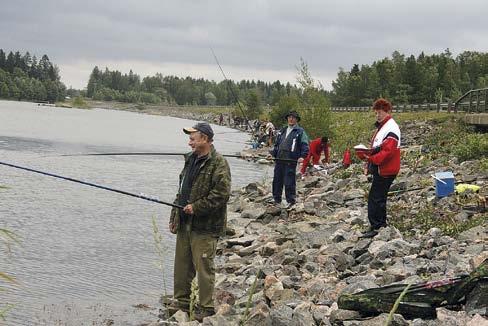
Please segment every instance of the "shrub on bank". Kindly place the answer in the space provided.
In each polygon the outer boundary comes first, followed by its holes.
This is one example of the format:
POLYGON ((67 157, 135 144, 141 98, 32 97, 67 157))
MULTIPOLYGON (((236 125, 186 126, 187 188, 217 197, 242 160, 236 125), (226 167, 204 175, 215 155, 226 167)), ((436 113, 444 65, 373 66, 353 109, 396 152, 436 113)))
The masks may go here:
POLYGON ((475 159, 483 158, 488 156, 488 136, 485 134, 474 133, 472 134, 467 133, 464 137, 457 139, 459 140, 455 146, 454 151, 455 156, 459 159, 460 162, 475 159))

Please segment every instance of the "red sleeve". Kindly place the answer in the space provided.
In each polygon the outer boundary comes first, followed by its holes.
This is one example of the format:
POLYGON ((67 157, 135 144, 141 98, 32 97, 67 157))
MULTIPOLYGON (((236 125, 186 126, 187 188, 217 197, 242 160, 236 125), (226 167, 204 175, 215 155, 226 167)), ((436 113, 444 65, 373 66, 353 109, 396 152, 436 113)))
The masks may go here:
POLYGON ((392 137, 387 137, 382 143, 380 146, 380 151, 377 153, 369 157, 368 161, 376 165, 380 165, 386 160, 390 158, 393 154, 398 145, 398 140, 392 137))

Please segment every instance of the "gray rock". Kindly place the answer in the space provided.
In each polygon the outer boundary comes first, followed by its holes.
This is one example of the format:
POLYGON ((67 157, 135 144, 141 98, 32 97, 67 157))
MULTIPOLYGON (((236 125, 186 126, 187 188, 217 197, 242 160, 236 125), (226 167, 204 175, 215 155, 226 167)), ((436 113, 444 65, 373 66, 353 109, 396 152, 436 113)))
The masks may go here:
POLYGON ((467 324, 470 319, 464 311, 452 311, 445 308, 437 308, 436 311, 437 319, 440 324, 440 325, 449 326, 463 326, 467 324))
POLYGON ((251 255, 256 252, 260 249, 262 245, 259 243, 253 243, 253 244, 247 247, 244 247, 238 250, 237 253, 239 256, 244 257, 251 255))
POLYGON ((465 310, 469 315, 479 314, 484 316, 488 316, 488 280, 481 280, 477 285, 466 297, 466 301, 465 310))
MULTIPOLYGON (((349 326, 356 325, 365 326, 369 326, 386 325, 386 323, 388 319, 388 314, 385 313, 378 316, 369 319, 358 321, 346 321, 344 322, 344 326, 348 325, 349 326)), ((388 326, 408 326, 409 324, 403 317, 403 316, 398 314, 394 314, 392 319, 388 326)))
POLYGON ((373 239, 383 241, 389 241, 395 239, 401 239, 403 238, 401 234, 397 228, 390 226, 388 227, 382 228, 380 229, 378 235, 373 239))
POLYGON ((331 309, 329 306, 323 305, 316 305, 312 307, 312 312, 315 323, 318 325, 324 326, 331 325, 330 320, 329 322, 329 317, 331 313, 331 309))
POLYGON ((293 309, 289 307, 286 305, 278 305, 273 308, 270 313, 272 324, 274 326, 292 326, 296 325, 295 321, 292 319, 293 315, 293 309))
POLYGON ((272 324, 272 320, 270 314, 270 310, 268 306, 263 302, 261 302, 253 308, 250 313, 244 324, 246 325, 253 326, 271 326, 272 324))
POLYGON ((228 248, 229 248, 236 245, 241 245, 245 247, 249 246, 256 240, 256 236, 250 235, 251 236, 247 236, 236 238, 227 239, 225 242, 226 242, 228 248))
POLYGON ((247 194, 250 194, 256 196, 261 196, 265 194, 266 192, 265 188, 261 184, 255 183, 249 183, 244 189, 247 194))
POLYGON ((359 312, 351 310, 347 310, 340 309, 332 311, 329 319, 333 326, 334 325, 341 325, 344 321, 349 320, 354 320, 360 318, 361 316, 359 312))
POLYGON ((352 294, 360 292, 364 290, 373 288, 377 288, 378 286, 374 281, 370 280, 365 280, 363 281, 356 282, 348 285, 342 290, 341 294, 352 294))
POLYGON ((255 219, 259 219, 260 218, 266 213, 266 209, 263 207, 253 207, 255 208, 251 208, 243 210, 241 214, 241 218, 255 219))
POLYGON ((312 274, 317 273, 319 269, 319 265, 317 263, 313 262, 307 262, 302 268, 308 271, 308 272, 312 274))
MULTIPOLYGON (((254 293, 251 298, 251 302, 252 306, 256 306, 259 302, 264 301, 264 294, 263 290, 258 292, 254 293)), ((245 293, 243 296, 238 299, 235 303, 236 306, 240 308, 244 308, 247 306, 249 298, 249 293, 245 293)))
POLYGON ((179 323, 188 322, 190 321, 189 316, 187 312, 184 312, 180 310, 179 310, 171 316, 170 320, 173 320, 179 323))
POLYGON ((332 234, 332 241, 338 243, 336 242, 340 242, 345 241, 348 234, 345 230, 342 230, 340 229, 338 230, 332 234))
POLYGON ((344 194, 343 198, 345 201, 349 201, 355 199, 363 199, 363 201, 365 197, 365 193, 363 189, 353 189, 348 191, 344 194))
POLYGON ((339 192, 335 192, 331 193, 327 193, 327 196, 325 196, 325 200, 329 203, 333 204, 340 205, 340 206, 344 204, 344 196, 339 192))
POLYGON ((230 319, 221 315, 215 315, 213 316, 204 318, 203 321, 202 326, 238 326, 239 324, 240 323, 236 320, 230 319))
POLYGON ((348 184, 349 182, 349 180, 345 179, 339 179, 336 181, 335 188, 337 189, 341 189, 345 188, 348 184))
POLYGON ((311 310, 311 306, 313 306, 309 303, 302 303, 297 306, 294 310, 292 319, 299 325, 314 325, 315 323, 311 310))
POLYGON ((267 243, 261 247, 260 251, 259 251, 261 256, 266 257, 272 256, 277 250, 280 247, 274 242, 269 242, 267 243))
POLYGON ((473 242, 477 240, 487 239, 488 237, 488 227, 480 226, 476 226, 459 234, 457 238, 460 241, 473 242))
POLYGON ((356 258, 368 251, 367 250, 372 241, 371 239, 360 239, 349 252, 349 253, 352 257, 356 258))

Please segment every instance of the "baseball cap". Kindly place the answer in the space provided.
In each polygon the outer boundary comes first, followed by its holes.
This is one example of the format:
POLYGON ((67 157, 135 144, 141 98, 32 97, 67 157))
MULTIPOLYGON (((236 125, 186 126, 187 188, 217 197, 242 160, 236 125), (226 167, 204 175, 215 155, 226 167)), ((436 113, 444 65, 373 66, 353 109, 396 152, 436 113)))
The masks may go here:
POLYGON ((214 133, 211 127, 208 123, 204 122, 200 122, 198 123, 192 127, 183 128, 184 133, 189 134, 193 133, 198 131, 208 136, 210 138, 208 139, 213 139, 214 133))

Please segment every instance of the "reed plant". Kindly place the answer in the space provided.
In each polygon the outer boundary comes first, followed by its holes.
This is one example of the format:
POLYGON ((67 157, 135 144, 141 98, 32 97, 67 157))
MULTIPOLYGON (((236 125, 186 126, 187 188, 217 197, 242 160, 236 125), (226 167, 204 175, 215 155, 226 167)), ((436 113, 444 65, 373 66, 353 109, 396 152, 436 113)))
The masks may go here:
POLYGON ((394 314, 398 308, 398 307, 401 302, 401 301, 408 291, 412 284, 410 282, 400 294, 399 296, 396 300, 392 308, 389 313, 388 317, 385 323, 385 326, 389 326, 391 324, 393 317, 394 314))
POLYGON ((257 287, 258 277, 257 275, 261 274, 258 272, 249 291, 248 296, 248 300, 247 300, 245 309, 240 319, 239 324, 241 326, 245 325, 249 317, 250 310, 252 303, 252 299, 257 287))
MULTIPOLYGON (((163 298, 164 296, 163 304, 165 304, 168 296, 167 289, 166 279, 166 275, 164 267, 167 259, 168 253, 168 248, 163 240, 163 236, 160 231, 155 217, 153 215, 152 220, 152 225, 154 245, 155 251, 158 257, 157 263, 156 264, 158 268, 161 272, 163 281, 163 298)), ((166 315, 168 312, 166 309, 166 315)), ((168 318, 170 316, 165 316, 168 318)))
POLYGON ((195 313, 196 307, 199 303, 199 290, 196 276, 192 281, 191 286, 190 302, 189 309, 189 317, 190 321, 196 320, 195 319, 195 313))
MULTIPOLYGON (((0 239, 2 243, 3 241, 4 247, 4 253, 9 255, 11 248, 11 243, 19 243, 19 240, 15 233, 3 228, 0 228, 0 239)), ((5 320, 5 317, 8 311, 12 309, 13 305, 10 304, 0 303, 0 319, 5 320)), ((0 279, 2 282, 1 284, 5 282, 15 284, 17 283, 14 277, 11 276, 6 273, 0 271, 0 279)), ((4 287, 0 285, 0 291, 5 291, 4 287)))

